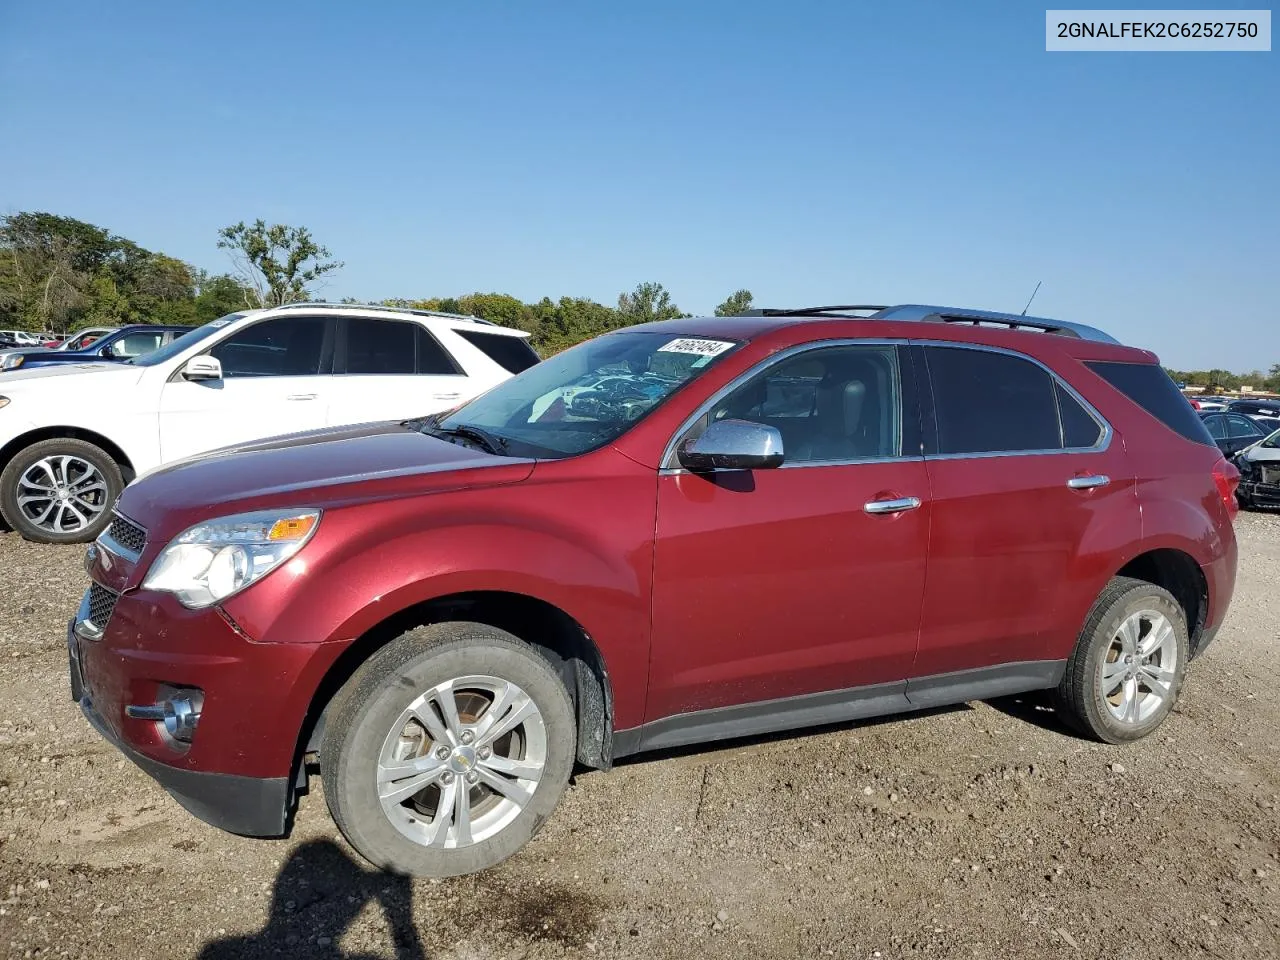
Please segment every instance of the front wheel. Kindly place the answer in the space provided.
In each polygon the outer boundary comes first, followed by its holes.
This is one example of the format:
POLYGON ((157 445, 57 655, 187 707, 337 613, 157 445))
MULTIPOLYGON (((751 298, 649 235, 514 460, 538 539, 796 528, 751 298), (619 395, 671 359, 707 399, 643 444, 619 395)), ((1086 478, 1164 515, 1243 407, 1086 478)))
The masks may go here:
POLYGON ((110 455, 93 444, 73 438, 55 438, 36 443, 18 452, 0 474, 0 512, 7 523, 27 540, 45 543, 80 543, 92 541, 111 521, 111 509, 124 486, 120 468, 110 455))
POLYGON ((329 710, 320 760, 326 798, 334 820, 353 847, 374 864, 394 872, 431 878, 478 872, 503 861, 524 846, 555 808, 568 782, 576 750, 574 713, 565 685, 548 657, 504 631, 481 624, 454 622, 415 628, 378 652, 342 687, 329 710))
POLYGON ((1094 605, 1074 649, 1055 695, 1060 716, 1082 733, 1112 744, 1140 739, 1155 730, 1169 714, 1181 690, 1188 660, 1189 642, 1184 610, 1169 592, 1151 583, 1118 576, 1107 585, 1094 605))

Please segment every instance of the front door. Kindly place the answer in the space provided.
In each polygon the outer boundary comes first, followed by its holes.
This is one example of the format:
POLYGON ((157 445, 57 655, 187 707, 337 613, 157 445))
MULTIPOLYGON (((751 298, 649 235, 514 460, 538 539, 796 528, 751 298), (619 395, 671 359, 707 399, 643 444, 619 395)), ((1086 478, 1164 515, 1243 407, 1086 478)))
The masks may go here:
MULTIPOLYGON (((885 698, 898 700, 915 652, 923 592, 930 507, 908 354, 892 344, 823 345, 773 361, 712 405, 685 436, 695 435, 716 419, 737 418, 775 426, 782 435, 785 461, 781 468, 696 474, 667 467, 658 479, 650 688, 645 722, 696 712, 876 685, 885 698), (908 509, 868 513, 867 504, 910 498, 908 509)), ((746 726, 726 727, 725 735, 823 721, 822 706, 816 699, 761 705, 746 726), (818 711, 794 722, 771 723, 769 711, 783 711, 811 702, 818 711)))
POLYGON ((221 380, 187 381, 178 374, 162 388, 160 407, 160 437, 162 461, 167 462, 233 444, 325 427, 332 353, 332 320, 326 317, 290 314, 277 316, 242 329, 211 347, 208 353, 220 361, 223 375, 221 380))

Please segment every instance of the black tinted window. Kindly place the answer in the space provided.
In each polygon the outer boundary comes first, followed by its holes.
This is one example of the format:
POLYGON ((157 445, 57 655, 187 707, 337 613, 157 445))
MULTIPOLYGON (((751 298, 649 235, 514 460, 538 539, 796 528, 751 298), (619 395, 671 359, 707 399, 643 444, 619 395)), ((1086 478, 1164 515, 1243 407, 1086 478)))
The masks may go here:
POLYGON ((902 402, 897 352, 893 346, 867 346, 822 347, 778 362, 752 378, 715 406, 696 428, 697 433, 717 419, 743 419, 776 427, 781 434, 786 463, 839 461, 900 456, 902 449, 902 402))
POLYGON ((499 334, 454 328, 453 332, 485 353, 489 358, 512 374, 518 373, 539 362, 539 358, 525 338, 499 334))
POLYGON ((442 345, 422 326, 417 326, 417 372, 421 374, 456 374, 462 372, 442 345))
POLYGON ((1059 414, 1061 422, 1063 446, 1068 449, 1093 447, 1101 440, 1102 428, 1098 423, 1085 409, 1062 385, 1056 383, 1059 414))
POLYGON ((940 347, 926 347, 927 363, 933 387, 940 454, 956 454, 1060 449, 1062 445, 1053 377, 1036 363, 1015 356, 983 350, 940 347))
POLYGON ((415 370, 415 335, 419 325, 401 321, 356 317, 349 317, 347 321, 346 370, 347 374, 413 374, 415 370))
POLYGON ((1212 438, 1186 398, 1160 366, 1153 364, 1097 361, 1086 363, 1088 367, 1166 426, 1189 440, 1207 445, 1213 445, 1212 438))
POLYGON ((213 347, 209 353, 221 362, 224 377, 317 375, 320 371, 327 321, 323 317, 286 316, 273 318, 246 328, 213 347))

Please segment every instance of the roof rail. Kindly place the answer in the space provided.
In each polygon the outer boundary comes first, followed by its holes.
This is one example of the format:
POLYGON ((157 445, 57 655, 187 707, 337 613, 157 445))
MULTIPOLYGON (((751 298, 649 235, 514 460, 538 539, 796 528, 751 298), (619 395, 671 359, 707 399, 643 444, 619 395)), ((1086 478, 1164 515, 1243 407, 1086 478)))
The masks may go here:
POLYGON ((747 311, 742 315, 776 317, 809 317, 957 323, 977 325, 994 325, 1016 330, 1034 330, 1098 342, 1115 343, 1120 342, 1099 329, 1082 324, 1045 318, 954 307, 912 304, 893 306, 859 305, 842 305, 787 309, 764 309, 747 311))
POLYGON ((1116 339, 1096 328, 1082 324, 1045 318, 962 308, 929 305, 909 304, 885 308, 873 315, 873 319, 966 323, 979 326, 989 324, 1015 329, 1028 329, 1068 336, 1085 340, 1110 343, 1120 343, 1116 339))
POLYGON ((398 307, 382 304, 340 303, 317 301, 299 301, 281 305, 275 309, 309 308, 347 309, 398 313, 434 317, 468 322, 491 326, 500 326, 493 322, 476 316, 404 307, 398 307))

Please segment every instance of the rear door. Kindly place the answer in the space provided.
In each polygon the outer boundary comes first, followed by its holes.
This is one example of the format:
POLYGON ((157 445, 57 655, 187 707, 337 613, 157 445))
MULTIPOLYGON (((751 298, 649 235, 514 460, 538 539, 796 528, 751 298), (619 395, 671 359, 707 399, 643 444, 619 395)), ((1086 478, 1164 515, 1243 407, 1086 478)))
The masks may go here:
POLYGON ((470 396, 465 370, 422 323, 398 319, 351 316, 341 318, 337 360, 328 412, 328 423, 335 425, 410 418, 448 410, 470 396))
POLYGON ((1266 434, 1263 428, 1252 419, 1244 415, 1234 413, 1230 413, 1224 416, 1226 431, 1226 444, 1221 447, 1228 457, 1263 438, 1266 434))
MULTIPOLYGON (((910 360, 898 345, 858 343, 815 347, 765 364, 711 405, 678 440, 698 434, 714 419, 743 419, 775 426, 782 435, 785 460, 782 468, 696 474, 668 465, 659 477, 653 589, 652 646, 647 721, 719 708, 841 690, 846 703, 853 688, 872 688, 866 695, 899 704, 917 643, 930 509, 910 360), (897 510, 876 513, 867 504, 911 498, 897 510)), ((777 714, 798 704, 797 700, 757 709, 740 734, 787 725, 777 714)), ((696 740, 685 730, 667 743, 696 740)))
POLYGON ((1134 504, 1134 474, 1105 420, 1072 389, 1030 357, 993 348, 932 344, 914 348, 928 372, 931 395, 924 392, 927 465, 934 506, 919 648, 908 693, 913 702, 929 703, 930 690, 956 683, 960 671, 980 671, 968 679, 1026 687, 1024 676, 1051 669, 1042 662, 1069 647, 1082 623, 1101 564, 1115 544, 1138 539, 1139 513, 1134 504))
POLYGON ((222 379, 214 381, 187 381, 176 371, 162 390, 160 408, 161 459, 168 461, 241 442, 325 427, 335 325, 331 317, 289 312, 240 329, 205 351, 222 363, 222 379))

